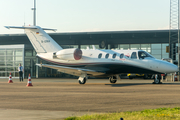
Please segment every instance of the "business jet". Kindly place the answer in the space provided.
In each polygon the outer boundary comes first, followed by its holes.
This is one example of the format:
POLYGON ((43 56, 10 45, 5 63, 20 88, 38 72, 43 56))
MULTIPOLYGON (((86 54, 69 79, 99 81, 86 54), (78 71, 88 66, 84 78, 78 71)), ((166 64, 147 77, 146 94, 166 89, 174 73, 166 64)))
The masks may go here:
MULTIPOLYGON (((125 73, 148 74, 156 74, 158 75, 166 73, 173 73, 178 71, 178 67, 171 63, 164 61, 156 59, 151 55, 147 52, 142 50, 106 50, 96 49, 94 46, 93 49, 80 49, 76 48, 64 49, 51 38, 44 30, 50 30, 57 31, 53 29, 42 28, 38 26, 24 26, 20 27, 12 26, 4 26, 9 29, 12 28, 20 29, 24 29, 26 34, 28 37, 34 48, 37 53, 37 56, 46 61, 50 64, 35 64, 40 67, 45 67, 49 68, 56 69, 61 72, 73 75, 78 76, 79 84, 85 84, 89 76, 100 77, 109 77, 110 83, 116 83, 117 79, 119 79, 119 75, 125 73)), ((155 77, 154 83, 159 84, 161 81, 161 77, 155 77)))

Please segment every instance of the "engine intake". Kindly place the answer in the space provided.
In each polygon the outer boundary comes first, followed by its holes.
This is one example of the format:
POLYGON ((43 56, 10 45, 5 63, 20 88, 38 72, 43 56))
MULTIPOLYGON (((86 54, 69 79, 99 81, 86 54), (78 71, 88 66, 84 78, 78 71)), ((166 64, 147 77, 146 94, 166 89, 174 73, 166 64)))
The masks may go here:
POLYGON ((80 60, 82 57, 82 51, 80 49, 76 48, 71 48, 73 49, 65 49, 61 50, 56 53, 56 57, 64 60, 80 60))

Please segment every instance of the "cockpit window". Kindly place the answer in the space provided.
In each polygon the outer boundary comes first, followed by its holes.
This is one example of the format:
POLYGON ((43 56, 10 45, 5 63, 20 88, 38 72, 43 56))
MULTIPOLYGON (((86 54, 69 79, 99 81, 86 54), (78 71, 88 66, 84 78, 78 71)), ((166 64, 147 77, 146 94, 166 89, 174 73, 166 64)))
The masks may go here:
POLYGON ((112 57, 114 59, 116 56, 115 52, 112 57))
POLYGON ((120 54, 120 58, 121 60, 124 56, 124 54, 120 54))
POLYGON ((109 53, 108 52, 105 56, 106 60, 109 56, 109 53))
POLYGON ((153 58, 155 58, 148 53, 144 51, 139 51, 138 54, 139 59, 143 59, 148 57, 153 58))
POLYGON ((101 52, 98 56, 99 60, 102 56, 102 53, 101 52))
POLYGON ((137 55, 136 52, 133 52, 131 56, 131 59, 137 59, 137 55))

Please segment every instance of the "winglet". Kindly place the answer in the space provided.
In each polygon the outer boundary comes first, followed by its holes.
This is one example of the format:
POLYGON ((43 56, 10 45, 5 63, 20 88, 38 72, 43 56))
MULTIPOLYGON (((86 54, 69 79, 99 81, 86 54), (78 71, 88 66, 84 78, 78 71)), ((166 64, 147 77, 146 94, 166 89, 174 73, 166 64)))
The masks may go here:
POLYGON ((5 28, 10 29, 10 27, 8 26, 4 26, 5 28))

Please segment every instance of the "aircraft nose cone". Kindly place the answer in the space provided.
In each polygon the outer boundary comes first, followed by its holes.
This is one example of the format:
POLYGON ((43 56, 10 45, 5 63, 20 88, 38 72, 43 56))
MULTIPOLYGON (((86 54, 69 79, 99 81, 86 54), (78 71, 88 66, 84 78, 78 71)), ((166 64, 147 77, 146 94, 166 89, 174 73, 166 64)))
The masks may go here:
POLYGON ((160 64, 161 68, 163 68, 165 73, 173 73, 179 71, 178 68, 179 67, 173 64, 168 62, 165 62, 160 64))
POLYGON ((174 65, 172 66, 171 66, 169 70, 175 72, 179 71, 178 66, 174 65))

